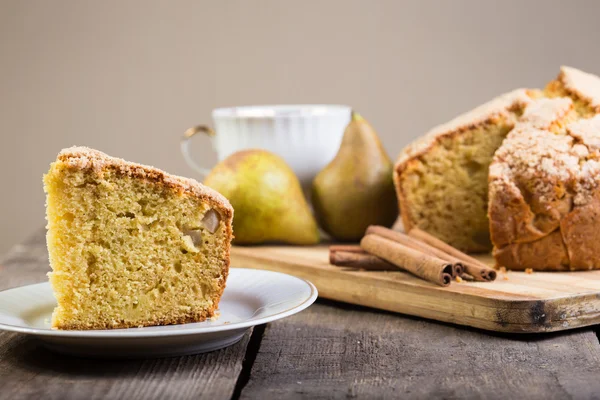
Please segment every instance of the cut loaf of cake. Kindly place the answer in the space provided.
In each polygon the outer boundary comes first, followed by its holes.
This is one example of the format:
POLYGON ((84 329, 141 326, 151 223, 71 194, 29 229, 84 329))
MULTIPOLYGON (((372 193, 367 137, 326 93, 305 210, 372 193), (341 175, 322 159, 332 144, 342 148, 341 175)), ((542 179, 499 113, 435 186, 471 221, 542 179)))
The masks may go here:
POLYGON ((233 209, 223 196, 193 180, 170 175, 155 168, 128 162, 88 148, 74 147, 62 151, 43 179, 47 196, 47 242, 52 270, 48 275, 58 303, 52 318, 52 326, 59 329, 109 329, 185 323, 202 321, 214 315, 225 286, 228 273, 233 209))
POLYGON ((512 269, 565 270, 600 269, 600 236, 598 229, 600 221, 600 115, 595 115, 600 112, 600 78, 571 69, 563 69, 557 80, 548 84, 548 95, 571 96, 537 100, 527 107, 524 114, 496 153, 490 168, 489 209, 491 238, 494 244, 494 256, 499 264, 512 269))
POLYGON ((416 226, 462 250, 472 252, 489 251, 492 247, 488 214, 488 176, 489 166, 495 153, 528 106, 540 98, 551 97, 568 97, 573 101, 575 110, 582 116, 593 116, 598 105, 595 95, 598 86, 597 77, 569 67, 562 67, 557 79, 549 83, 544 91, 519 89, 499 97, 443 125, 437 127, 402 151, 395 166, 394 179, 399 200, 403 224, 407 230, 416 226))

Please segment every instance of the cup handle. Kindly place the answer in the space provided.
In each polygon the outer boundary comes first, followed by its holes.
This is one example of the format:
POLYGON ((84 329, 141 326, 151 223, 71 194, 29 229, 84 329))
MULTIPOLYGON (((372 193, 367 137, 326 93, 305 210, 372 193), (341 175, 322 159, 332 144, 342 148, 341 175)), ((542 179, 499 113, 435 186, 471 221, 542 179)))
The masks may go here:
POLYGON ((204 125, 200 125, 190 128, 185 131, 180 143, 181 152, 187 164, 193 169, 200 174, 203 180, 209 173, 210 169, 203 167, 196 163, 190 153, 190 149, 191 141, 193 137, 200 133, 204 133, 210 138, 215 137, 215 131, 208 126, 204 125))

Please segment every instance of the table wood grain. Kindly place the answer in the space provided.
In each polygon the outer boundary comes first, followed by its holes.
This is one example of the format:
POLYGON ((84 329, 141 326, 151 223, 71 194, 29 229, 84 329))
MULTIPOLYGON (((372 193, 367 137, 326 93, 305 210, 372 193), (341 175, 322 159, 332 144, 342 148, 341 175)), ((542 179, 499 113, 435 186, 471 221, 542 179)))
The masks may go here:
POLYGON ((333 399, 356 398, 406 398, 429 399, 436 398, 529 399, 597 398, 600 393, 600 346, 594 330, 586 329, 560 334, 549 334, 532 336, 497 334, 405 317, 386 312, 329 302, 320 302, 297 316, 269 324, 264 333, 249 383, 241 395, 243 399, 289 398, 333 399))
MULTIPOLYGON (((0 399, 40 398, 57 399, 231 399, 306 398, 327 399, 350 398, 472 398, 503 399, 507 398, 572 399, 598 398, 600 391, 600 344, 595 330, 590 328, 555 334, 517 336, 484 332, 321 299, 314 306, 292 317, 259 327, 234 346, 203 355, 147 360, 118 361, 92 360, 62 356, 47 351, 35 340, 22 335, 0 332, 0 399)), ((43 231, 39 230, 27 241, 14 247, 0 262, 0 290, 21 285, 45 281, 49 269, 43 231)))

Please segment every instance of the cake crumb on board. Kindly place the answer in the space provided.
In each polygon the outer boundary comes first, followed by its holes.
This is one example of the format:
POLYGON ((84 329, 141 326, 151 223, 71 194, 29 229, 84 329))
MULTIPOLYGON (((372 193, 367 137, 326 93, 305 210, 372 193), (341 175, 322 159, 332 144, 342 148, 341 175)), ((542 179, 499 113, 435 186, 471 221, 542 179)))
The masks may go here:
POLYGON ((508 275, 507 275, 510 270, 507 270, 506 267, 502 266, 496 266, 496 267, 501 275, 502 273, 502 279, 506 281, 506 280, 510 280, 509 279, 508 275))

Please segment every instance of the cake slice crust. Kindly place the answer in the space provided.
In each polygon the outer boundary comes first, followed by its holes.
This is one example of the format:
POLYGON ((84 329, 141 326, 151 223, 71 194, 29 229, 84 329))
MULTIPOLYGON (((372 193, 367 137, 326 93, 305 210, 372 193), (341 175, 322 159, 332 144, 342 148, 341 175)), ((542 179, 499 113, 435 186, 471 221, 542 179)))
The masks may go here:
POLYGON ((52 271, 49 276, 58 304, 53 314, 52 326, 59 329, 108 329, 199 322, 213 316, 225 286, 228 271, 233 212, 231 205, 223 196, 193 180, 170 175, 155 168, 125 161, 88 148, 74 147, 61 152, 44 178, 47 196, 48 246, 52 271))

